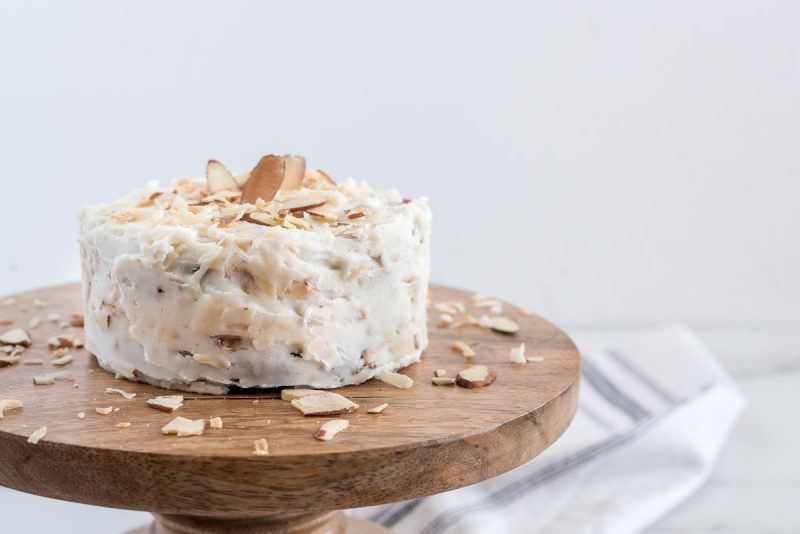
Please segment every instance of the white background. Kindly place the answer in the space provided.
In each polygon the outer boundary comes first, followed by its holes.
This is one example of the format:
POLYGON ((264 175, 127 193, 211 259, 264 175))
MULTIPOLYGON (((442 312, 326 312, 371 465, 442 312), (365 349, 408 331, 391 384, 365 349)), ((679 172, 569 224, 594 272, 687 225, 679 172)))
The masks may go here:
POLYGON ((800 320, 800 144, 800 5, 796 2, 391 2, 29 2, 0 2, 0 170, 3 204, 0 214, 0 293, 78 279, 77 212, 82 204, 113 199, 150 179, 202 174, 207 159, 216 157, 234 169, 247 170, 266 152, 295 152, 337 177, 353 175, 383 187, 398 187, 405 196, 429 196, 435 212, 434 279, 511 298, 563 323, 670 320, 786 322, 800 320))
MULTIPOLYGON (((746 415, 710 484, 662 524, 658 532, 701 532, 724 527, 735 509, 743 532, 797 532, 800 519, 789 520, 800 483, 792 454, 760 454, 775 443, 791 444, 774 412, 796 389, 797 335, 769 336, 764 325, 792 333, 800 321, 800 3, 790 1, 418 2, 95 1, 0 1, 0 295, 78 279, 77 212, 81 205, 113 199, 147 180, 202 174, 207 158, 218 158, 234 170, 246 170, 265 153, 299 153, 337 178, 352 175, 382 187, 398 187, 405 196, 429 196, 434 210, 434 277, 437 281, 491 293, 521 303, 576 331, 670 320, 684 320, 701 332, 745 387, 755 413, 746 415)), ((105 533, 144 521, 144 515, 79 507, 2 490, 5 525, 16 533, 37 533, 60 523, 65 531, 105 533)))

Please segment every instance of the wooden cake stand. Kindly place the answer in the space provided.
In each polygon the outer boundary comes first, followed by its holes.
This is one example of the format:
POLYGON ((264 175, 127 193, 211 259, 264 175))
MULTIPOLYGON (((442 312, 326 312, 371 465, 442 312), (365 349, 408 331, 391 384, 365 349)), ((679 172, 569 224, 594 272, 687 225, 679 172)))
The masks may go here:
MULTIPOLYGON (((29 331, 34 342, 17 364, 0 369, 0 398, 22 400, 25 408, 6 411, 0 423, 0 485, 41 496, 108 507, 152 511, 156 522, 135 532, 158 534, 374 533, 389 532, 374 524, 344 516, 339 510, 411 499, 458 488, 495 477, 532 459, 564 433, 575 412, 578 398, 579 356, 571 340, 552 324, 506 305, 503 314, 521 325, 519 333, 508 336, 475 326, 437 328, 438 314, 431 309, 430 345, 420 362, 402 371, 416 381, 411 389, 398 389, 376 380, 336 390, 362 407, 345 417, 351 426, 327 443, 312 438, 325 418, 303 417, 274 390, 246 391, 221 397, 185 393, 184 406, 171 415, 147 407, 144 400, 170 392, 151 386, 117 379, 101 369, 86 350, 73 350, 74 362, 56 368, 46 342, 53 335, 69 333, 82 337, 83 331, 45 320, 51 312, 66 318, 82 309, 79 285, 72 284, 16 295, 14 303, 0 304, 0 333, 19 326, 27 329, 32 316, 41 315, 46 322, 29 331), (492 366, 498 377, 491 385, 475 389, 431 385, 435 369, 446 369, 450 377, 474 362, 492 366), (160 428, 178 415, 191 419, 223 418, 224 429, 207 429, 203 436, 181 437, 161 435, 160 428), (545 359, 523 365, 510 363, 509 349, 525 341, 527 352, 545 359), (33 376, 69 370, 75 379, 33 386, 33 376), (454 340, 464 340, 477 354, 470 360, 450 348, 454 340), (253 440, 268 439, 269 456, 253 456, 253 440), (29 434, 46 425, 47 435, 36 444, 27 442, 29 434), (138 394, 132 400, 104 392, 107 386, 138 394), (390 405, 380 414, 367 414, 367 409, 385 402, 390 405), (100 415, 94 408, 114 406, 110 415, 100 415), (127 428, 117 428, 117 423, 131 423, 127 428)), ((487 310, 473 307, 470 293, 434 285, 433 301, 463 301, 475 317, 487 310)))

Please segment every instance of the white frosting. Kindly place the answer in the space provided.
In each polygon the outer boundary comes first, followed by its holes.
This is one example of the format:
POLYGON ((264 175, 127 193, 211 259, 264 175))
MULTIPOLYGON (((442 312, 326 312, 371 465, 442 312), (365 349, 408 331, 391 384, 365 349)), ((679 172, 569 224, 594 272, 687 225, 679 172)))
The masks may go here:
POLYGON ((167 192, 151 184, 112 204, 87 207, 81 212, 81 247, 84 288, 86 344, 104 368, 125 377, 170 388, 222 394, 230 384, 242 387, 274 387, 300 385, 324 388, 360 383, 378 374, 416 363, 427 344, 426 301, 429 273, 430 210, 425 200, 404 201, 396 191, 378 191, 349 179, 338 186, 280 192, 273 202, 241 205, 216 195, 210 204, 202 182, 180 180, 167 192), (267 226, 229 219, 257 210, 275 215, 283 204, 322 195, 328 198, 324 208, 337 215, 337 221, 322 220, 306 213, 299 225, 309 228, 267 226))

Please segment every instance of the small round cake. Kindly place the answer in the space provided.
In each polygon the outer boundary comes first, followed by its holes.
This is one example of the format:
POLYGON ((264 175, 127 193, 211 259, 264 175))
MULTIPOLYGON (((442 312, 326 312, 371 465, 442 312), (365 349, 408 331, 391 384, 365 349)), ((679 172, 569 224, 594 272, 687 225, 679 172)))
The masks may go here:
POLYGON ((81 212, 81 247, 86 345, 103 368, 123 377, 168 388, 205 393, 226 393, 230 387, 261 388, 303 385, 322 389, 358 383, 416 362, 427 345, 426 302, 430 268, 430 210, 425 199, 407 200, 396 191, 379 191, 349 178, 338 184, 321 171, 307 168, 299 156, 264 156, 250 173, 235 177, 217 161, 209 161, 205 179, 179 179, 167 190, 151 184, 114 203, 87 207, 81 212))

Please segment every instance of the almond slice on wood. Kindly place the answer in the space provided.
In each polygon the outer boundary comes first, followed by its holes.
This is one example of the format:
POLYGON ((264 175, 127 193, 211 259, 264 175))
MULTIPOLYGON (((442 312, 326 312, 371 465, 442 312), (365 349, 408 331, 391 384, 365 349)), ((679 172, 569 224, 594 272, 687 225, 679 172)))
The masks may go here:
POLYGON ((432 384, 439 386, 455 385, 456 378, 451 377, 432 377, 432 384))
POLYGON ((477 365, 461 371, 460 371, 456 378, 456 385, 466 388, 473 388, 482 387, 491 384, 496 378, 496 373, 490 368, 484 365, 477 365))
POLYGON ((383 412, 389 405, 388 403, 383 403, 367 410, 367 413, 372 414, 379 414, 383 412))
POLYGON ((393 372, 385 372, 377 376, 380 381, 401 389, 407 389, 413 386, 414 381, 408 376, 393 372))
POLYGON ((51 373, 46 375, 38 376, 33 376, 33 381, 35 385, 50 385, 55 383, 55 381, 66 381, 73 380, 73 377, 71 373, 67 371, 60 371, 62 372, 51 373))
POLYGON ((40 428, 36 430, 28 437, 27 442, 32 444, 36 444, 43 438, 44 438, 47 433, 47 426, 40 428))
POLYGON ((254 441, 254 448, 253 455, 258 456, 265 456, 269 455, 269 451, 267 439, 262 438, 254 441))
POLYGON ((490 318, 489 322, 489 326, 493 331, 505 334, 516 334, 519 330, 519 325, 511 319, 506 317, 499 316, 490 318))
POLYGON ((111 414, 113 410, 113 406, 110 406, 106 407, 99 407, 95 408, 96 413, 100 414, 101 415, 107 415, 111 414))
POLYGON ((230 360, 223 358, 216 358, 205 354, 199 353, 193 353, 193 359, 198 362, 202 364, 212 366, 221 369, 228 369, 232 366, 230 360))
POLYGON ((14 399, 2 399, 0 402, 0 419, 4 418, 4 411, 18 409, 23 408, 23 404, 21 401, 14 399))
POLYGON ((132 423, 128 422, 120 422, 116 424, 115 423, 115 428, 122 429, 126 429, 130 427, 132 423))
POLYGON ((108 394, 118 394, 124 397, 125 399, 130 400, 136 397, 137 393, 130 393, 118 388, 111 388, 107 387, 104 391, 108 394))
POLYGON ((435 377, 442 377, 446 375, 447 373, 448 372, 444 369, 436 369, 434 375, 435 373, 435 377))
POLYGON ((74 357, 70 354, 66 354, 52 361, 52 365, 61 366, 66 365, 72 362, 74 357))
POLYGON ((238 190, 238 186, 232 175, 225 166, 216 160, 209 160, 205 172, 207 182, 208 192, 213 195, 223 191, 230 190, 234 191, 238 190))
POLYGON ((475 356, 475 353, 473 349, 463 341, 458 340, 451 343, 451 348, 455 351, 459 352, 465 357, 470 358, 475 356))
POLYGON ((185 437, 189 436, 202 435, 204 431, 206 422, 203 419, 193 420, 181 417, 177 417, 161 428, 162 434, 168 435, 172 434, 178 437, 185 437))
POLYGON ((510 362, 518 364, 526 364, 527 362, 525 355, 525 343, 521 343, 518 347, 512 347, 510 350, 510 362))
POLYGON ((291 405, 298 410, 305 416, 322 416, 339 415, 354 412, 359 406, 359 405, 336 393, 325 391, 321 391, 315 394, 302 396, 291 401, 291 405))
POLYGON ((171 413, 180 408, 182 405, 184 398, 182 395, 173 395, 169 396, 159 396, 155 398, 149 399, 146 402, 147 406, 162 412, 171 413))
POLYGON ((10 356, 4 356, 0 357, 0 368, 5 367, 11 366, 16 364, 20 362, 20 357, 16 355, 10 356))
POLYGON ((293 198, 281 203, 279 207, 283 210, 287 210, 290 212, 307 211, 319 208, 325 204, 328 200, 328 196, 324 194, 320 193, 316 194, 307 195, 303 197, 293 198))
POLYGON ((0 345, 18 345, 26 347, 30 346, 32 342, 31 338, 27 331, 21 328, 17 328, 6 332, 0 336, 0 345))
POLYGON ((527 356, 525 361, 532 363, 544 361, 545 358, 541 356, 527 356))
POLYGON ((301 188, 305 172, 306 162, 304 157, 295 155, 284 155, 283 159, 285 163, 285 172, 283 181, 280 187, 280 190, 296 190, 301 188))
POLYGON ((223 427, 223 422, 221 418, 219 417, 214 417, 209 419, 209 428, 214 429, 222 429, 223 427))
POLYGON ((241 201, 243 203, 254 204, 260 198, 267 202, 272 200, 282 184, 286 170, 286 163, 283 157, 272 155, 268 155, 261 158, 256 166, 250 173, 249 177, 243 187, 241 201))
POLYGON ((283 389, 281 392, 281 399, 285 401, 290 401, 306 396, 320 393, 324 392, 322 390, 310 389, 283 389))
POLYGON ((342 419, 336 419, 325 422, 314 435, 315 438, 322 441, 331 441, 335 435, 349 427, 349 421, 342 419))

